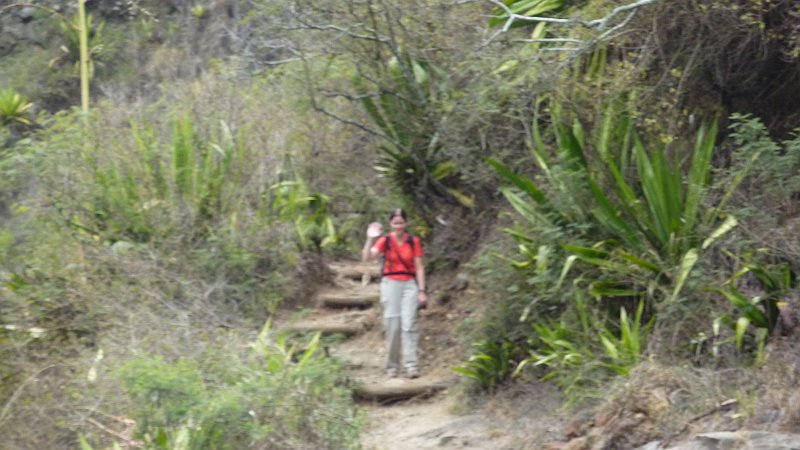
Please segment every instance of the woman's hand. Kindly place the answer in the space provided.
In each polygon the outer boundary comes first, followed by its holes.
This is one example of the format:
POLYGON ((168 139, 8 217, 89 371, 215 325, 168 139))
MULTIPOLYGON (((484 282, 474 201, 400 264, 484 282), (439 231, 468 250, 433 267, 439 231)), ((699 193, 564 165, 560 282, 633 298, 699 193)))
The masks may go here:
POLYGON ((427 297, 427 293, 424 291, 420 290, 417 295, 418 305, 418 309, 422 310, 427 308, 427 304, 428 300, 427 297))
POLYGON ((365 242, 362 251, 362 261, 369 261, 378 257, 379 251, 373 248, 372 247, 375 241, 382 233, 382 224, 378 222, 373 222, 368 225, 365 242))
POLYGON ((373 239, 378 237, 381 236, 382 232, 382 224, 378 222, 372 222, 374 223, 370 223, 367 229, 367 237, 373 239))

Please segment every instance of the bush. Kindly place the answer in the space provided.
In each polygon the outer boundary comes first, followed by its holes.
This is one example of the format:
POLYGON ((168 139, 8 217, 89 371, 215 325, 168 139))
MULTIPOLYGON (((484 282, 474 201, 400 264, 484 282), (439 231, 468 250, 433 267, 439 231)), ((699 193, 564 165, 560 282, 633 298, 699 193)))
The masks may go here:
POLYGON ((358 448, 358 423, 348 389, 340 385, 338 368, 333 361, 317 354, 319 335, 315 336, 303 352, 295 352, 280 335, 274 342, 266 342, 267 334, 263 331, 250 358, 226 357, 214 366, 201 368, 182 360, 171 364, 159 358, 135 360, 126 364, 120 371, 120 376, 137 409, 137 434, 155 448, 216 449, 275 448, 314 448, 327 449, 358 448))

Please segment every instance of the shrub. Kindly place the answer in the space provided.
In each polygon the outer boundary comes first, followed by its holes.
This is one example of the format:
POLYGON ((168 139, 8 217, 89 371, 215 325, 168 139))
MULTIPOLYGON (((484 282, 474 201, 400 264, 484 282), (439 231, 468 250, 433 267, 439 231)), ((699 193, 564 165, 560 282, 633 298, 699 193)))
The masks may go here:
POLYGON ((186 362, 167 363, 159 358, 134 360, 120 370, 120 376, 137 409, 137 430, 141 438, 155 448, 171 449, 181 445, 187 449, 237 449, 266 447, 273 448, 316 448, 325 449, 358 448, 358 421, 347 389, 340 385, 338 366, 317 352, 319 337, 318 333, 300 353, 288 344, 282 335, 268 341, 268 323, 255 344, 253 353, 249 358, 227 357, 216 366, 201 368, 186 362))

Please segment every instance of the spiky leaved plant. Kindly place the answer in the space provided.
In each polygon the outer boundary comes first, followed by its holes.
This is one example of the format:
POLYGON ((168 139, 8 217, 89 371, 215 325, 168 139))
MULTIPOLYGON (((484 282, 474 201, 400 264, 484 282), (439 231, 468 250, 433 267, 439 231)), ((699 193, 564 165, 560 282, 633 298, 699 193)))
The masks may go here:
POLYGON ((19 124, 28 125, 32 124, 29 113, 34 104, 28 101, 25 97, 12 89, 8 88, 0 91, 0 124, 4 125, 19 124))

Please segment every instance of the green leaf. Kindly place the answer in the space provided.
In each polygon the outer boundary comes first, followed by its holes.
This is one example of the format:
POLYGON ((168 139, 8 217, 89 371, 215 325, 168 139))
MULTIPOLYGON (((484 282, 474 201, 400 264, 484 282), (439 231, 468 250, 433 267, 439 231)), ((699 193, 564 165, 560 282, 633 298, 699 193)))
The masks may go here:
POLYGON ((596 244, 592 247, 586 247, 577 245, 569 244, 562 244, 561 247, 566 250, 572 252, 580 257, 591 258, 601 258, 606 259, 611 256, 610 252, 598 248, 607 241, 604 241, 596 244))
POLYGON ((617 210, 594 180, 588 180, 590 188, 599 207, 591 210, 596 219, 619 238, 623 240, 634 248, 638 248, 640 243, 638 237, 628 224, 619 214, 617 210))
POLYGON ((671 298, 673 302, 676 299, 682 288, 692 269, 698 260, 699 257, 696 249, 692 248, 684 254, 680 264, 678 277, 671 298))
POLYGON ((540 191, 532 180, 526 177, 519 176, 506 166, 497 160, 491 157, 486 160, 502 178, 516 186, 537 203, 541 205, 550 205, 550 203, 546 196, 540 191))
POLYGON ((610 357, 614 360, 619 360, 619 352, 616 346, 605 336, 600 336, 600 338, 606 353, 610 357))
POLYGON ((298 370, 302 370, 308 362, 312 357, 316 351, 320 340, 321 335, 320 331, 314 334, 314 335, 311 341, 306 348, 303 354, 297 362, 297 366, 298 370))
POLYGON ((694 149, 691 169, 687 182, 687 191, 683 214, 683 227, 687 230, 692 230, 696 219, 698 215, 698 209, 702 202, 702 196, 708 182, 711 169, 711 157, 713 152, 717 131, 717 126, 715 122, 707 132, 705 125, 701 127, 698 133, 694 149))
POLYGON ((644 293, 640 290, 623 288, 594 284, 589 289, 589 294, 596 298, 608 298, 631 297, 636 297, 640 296, 644 293))
POLYGON ((676 225, 679 221, 679 217, 673 212, 680 207, 674 204, 681 201, 676 197, 675 192, 680 186, 680 181, 668 166, 662 150, 654 152, 654 157, 652 161, 647 155, 645 148, 638 136, 634 136, 634 146, 640 180, 650 213, 653 219, 654 231, 658 241, 660 251, 664 250, 669 242, 676 225))
POLYGON ((656 274, 661 274, 663 270, 658 264, 652 262, 623 251, 618 251, 615 255, 640 267, 656 274))
POLYGON ((79 434, 78 436, 80 445, 82 450, 93 450, 92 446, 90 445, 83 435, 84 434, 79 434))
POLYGON ((560 289, 570 269, 574 263, 577 259, 577 255, 571 255, 566 258, 559 278, 556 284, 555 289, 560 289))
POLYGON ((730 286, 727 290, 719 289, 715 289, 716 292, 720 293, 735 305, 742 315, 749 320, 749 322, 760 328, 769 328, 769 322, 765 314, 757 308, 757 306, 734 287, 730 286))
POLYGON ((155 441, 158 447, 165 450, 169 449, 169 440, 165 430, 163 428, 159 428, 156 436, 155 441))
MULTIPOLYGON (((507 0, 502 2, 510 9, 512 13, 525 16, 539 16, 547 13, 556 12, 563 8, 564 0, 507 0)), ((509 16, 503 9, 498 7, 493 10, 493 15, 488 22, 489 27, 494 27, 503 24, 508 20, 509 16)), ((535 23, 524 21, 518 21, 512 26, 533 26, 535 23)))
POLYGON ((714 242, 729 231, 737 226, 738 224, 737 218, 731 215, 726 215, 724 222, 711 233, 703 242, 701 248, 704 250, 711 246, 714 242))
POLYGON ((741 317, 736 321, 735 334, 736 348, 740 351, 742 350, 743 340, 746 333, 747 328, 750 323, 750 319, 746 317, 741 317))

